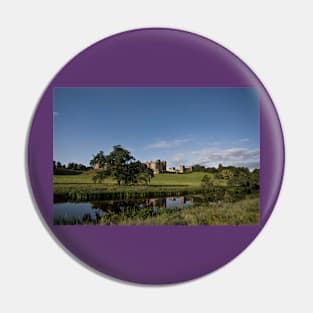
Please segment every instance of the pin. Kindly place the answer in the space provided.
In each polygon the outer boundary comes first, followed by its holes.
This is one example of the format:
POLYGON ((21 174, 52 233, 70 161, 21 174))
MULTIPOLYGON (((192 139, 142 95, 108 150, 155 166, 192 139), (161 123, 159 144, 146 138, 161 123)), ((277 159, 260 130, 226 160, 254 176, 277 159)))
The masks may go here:
POLYGON ((273 103, 264 86, 246 64, 224 47, 204 37, 180 30, 156 28, 124 32, 102 40, 83 51, 62 68, 49 85, 41 98, 32 122, 28 147, 28 168, 33 194, 44 221, 60 243, 69 251, 92 269, 118 279, 145 284, 166 284, 182 282, 210 273, 226 264, 238 255, 253 241, 270 217, 280 190, 284 167, 284 142, 279 119, 273 103))

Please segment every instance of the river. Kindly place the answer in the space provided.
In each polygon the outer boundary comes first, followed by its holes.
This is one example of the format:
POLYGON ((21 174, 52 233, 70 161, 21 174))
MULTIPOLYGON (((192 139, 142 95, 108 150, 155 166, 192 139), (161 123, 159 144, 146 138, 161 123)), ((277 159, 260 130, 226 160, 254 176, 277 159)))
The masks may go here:
POLYGON ((66 202, 54 203, 54 222, 57 224, 71 224, 72 221, 77 221, 83 223, 87 221, 98 222, 102 215, 122 212, 124 210, 135 209, 133 210, 149 207, 155 210, 162 209, 180 209, 188 206, 192 206, 194 202, 192 197, 180 196, 178 197, 168 197, 148 198, 124 200, 107 200, 84 202, 66 202))

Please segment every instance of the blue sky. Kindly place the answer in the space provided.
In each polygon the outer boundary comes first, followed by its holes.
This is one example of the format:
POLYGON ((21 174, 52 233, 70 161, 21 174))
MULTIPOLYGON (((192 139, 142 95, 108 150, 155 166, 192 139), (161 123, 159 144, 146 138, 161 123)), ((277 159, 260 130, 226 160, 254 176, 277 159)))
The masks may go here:
POLYGON ((55 88, 54 93, 54 110, 53 114, 54 126, 54 160, 64 163, 73 162, 82 163, 87 165, 94 154, 101 150, 108 153, 112 150, 112 146, 119 144, 130 150, 134 157, 141 161, 147 161, 159 159, 168 161, 168 167, 182 165, 201 164, 207 166, 216 166, 220 163, 225 165, 246 166, 252 168, 259 167, 259 100, 257 90, 253 88, 55 88))

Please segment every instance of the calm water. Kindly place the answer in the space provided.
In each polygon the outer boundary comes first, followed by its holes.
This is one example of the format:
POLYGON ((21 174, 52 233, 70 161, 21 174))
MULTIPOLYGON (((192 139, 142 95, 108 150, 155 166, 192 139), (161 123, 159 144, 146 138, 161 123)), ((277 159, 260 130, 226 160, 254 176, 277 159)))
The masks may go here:
POLYGON ((182 196, 178 197, 173 197, 155 198, 143 199, 121 200, 105 200, 101 201, 79 202, 72 202, 54 203, 54 220, 57 221, 64 220, 68 221, 73 220, 78 220, 82 221, 88 219, 95 220, 99 219, 102 215, 107 214, 117 213, 127 209, 138 209, 148 207, 154 208, 156 210, 159 208, 176 208, 178 209, 193 205, 193 198, 182 196))

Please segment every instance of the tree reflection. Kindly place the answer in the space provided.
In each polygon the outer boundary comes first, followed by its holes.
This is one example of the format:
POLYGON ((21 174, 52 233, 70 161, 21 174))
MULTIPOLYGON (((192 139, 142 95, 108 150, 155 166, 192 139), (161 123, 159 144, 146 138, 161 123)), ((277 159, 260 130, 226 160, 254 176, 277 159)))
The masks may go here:
POLYGON ((188 205, 192 204, 193 198, 188 198, 184 196, 180 196, 178 197, 166 197, 160 198, 138 199, 109 200, 93 201, 90 202, 91 208, 96 210, 100 210, 107 214, 114 213, 118 213, 123 211, 132 209, 133 210, 145 208, 182 208, 188 205))

